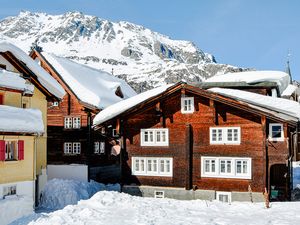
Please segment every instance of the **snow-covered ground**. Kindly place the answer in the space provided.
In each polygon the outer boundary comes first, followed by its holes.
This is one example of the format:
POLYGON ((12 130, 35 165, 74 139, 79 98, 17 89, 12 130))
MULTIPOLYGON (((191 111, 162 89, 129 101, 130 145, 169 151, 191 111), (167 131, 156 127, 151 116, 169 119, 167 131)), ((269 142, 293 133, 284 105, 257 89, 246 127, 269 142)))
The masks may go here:
POLYGON ((36 214, 12 223, 14 225, 21 225, 25 224, 36 225, 66 225, 70 224, 74 225, 78 224, 99 225, 103 224, 108 225, 167 225, 175 225, 180 224, 184 225, 197 224, 197 225, 214 224, 224 225, 229 224, 256 224, 254 225, 275 224, 281 225, 288 224, 300 224, 300 213, 299 215, 300 202, 294 202, 272 203, 270 209, 266 209, 263 203, 247 203, 235 202, 230 205, 214 201, 213 202, 200 200, 183 201, 168 199, 160 199, 136 197, 127 194, 115 192, 101 191, 88 200, 82 200, 76 205, 70 205, 61 210, 49 213, 36 214))

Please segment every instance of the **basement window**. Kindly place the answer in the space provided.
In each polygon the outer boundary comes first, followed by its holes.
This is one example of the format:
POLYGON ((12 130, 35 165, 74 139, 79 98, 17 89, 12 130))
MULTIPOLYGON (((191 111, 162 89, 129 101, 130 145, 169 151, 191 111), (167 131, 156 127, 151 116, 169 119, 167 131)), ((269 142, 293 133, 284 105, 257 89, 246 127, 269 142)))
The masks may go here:
POLYGON ((216 192, 216 199, 221 202, 225 203, 229 203, 230 205, 231 201, 231 192, 216 192))

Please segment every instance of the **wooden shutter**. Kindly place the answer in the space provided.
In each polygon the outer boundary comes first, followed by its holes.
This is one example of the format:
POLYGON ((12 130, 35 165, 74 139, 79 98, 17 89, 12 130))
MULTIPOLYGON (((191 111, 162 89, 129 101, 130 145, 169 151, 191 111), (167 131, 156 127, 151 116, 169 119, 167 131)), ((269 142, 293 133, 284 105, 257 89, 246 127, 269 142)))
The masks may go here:
POLYGON ((4 140, 0 140, 0 161, 4 161, 5 159, 5 141, 4 140))
POLYGON ((3 103, 4 96, 1 94, 0 95, 0 105, 4 104, 3 103))
POLYGON ((19 140, 18 143, 18 160, 24 160, 24 140, 19 140))

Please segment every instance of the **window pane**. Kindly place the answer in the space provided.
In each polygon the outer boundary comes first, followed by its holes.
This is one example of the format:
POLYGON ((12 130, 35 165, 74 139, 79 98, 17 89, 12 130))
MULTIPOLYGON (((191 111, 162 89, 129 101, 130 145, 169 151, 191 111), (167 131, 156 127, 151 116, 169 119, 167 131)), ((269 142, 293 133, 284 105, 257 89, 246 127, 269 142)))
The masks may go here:
POLYGON ((149 131, 145 131, 144 134, 144 141, 147 142, 149 141, 148 132, 149 131))
POLYGON ((100 142, 100 153, 103 153, 101 154, 105 153, 105 142, 100 142))
POLYGON ((232 141, 233 140, 232 129, 228 129, 227 132, 227 137, 228 141, 232 141))
POLYGON ((165 172, 170 172, 170 161, 168 160, 167 159, 165 165, 166 163, 166 167, 165 172))
POLYGON ((157 172, 157 160, 153 160, 153 171, 156 172, 157 172))
POLYGON ((222 160, 220 162, 220 169, 221 173, 225 173, 225 162, 226 161, 222 160))
POLYGON ((164 160, 161 160, 160 163, 161 164, 160 167, 160 172, 164 172, 165 170, 165 165, 164 160))
POLYGON ((150 136, 149 141, 152 142, 153 142, 153 131, 149 131, 149 138, 150 136))
POLYGON ((243 173, 247 174, 248 172, 248 168, 247 170, 248 166, 247 163, 248 165, 247 161, 243 161, 243 173))
POLYGON ((211 160, 211 172, 215 172, 215 160, 211 160))
POLYGON ((166 142, 166 132, 164 131, 160 132, 162 133, 162 142, 166 142))
POLYGON ((156 140, 157 142, 161 142, 161 133, 162 132, 158 131, 156 133, 156 140))
POLYGON ((210 160, 205 160, 205 164, 204 162, 205 166, 205 172, 210 172, 210 160))
POLYGON ((240 174, 241 172, 242 174, 242 161, 236 161, 236 173, 240 174))
POLYGON ((217 141, 217 133, 216 129, 212 129, 212 141, 217 141))
POLYGON ((218 141, 222 141, 222 130, 220 129, 216 130, 218 131, 218 141))
POLYGON ((137 160, 136 158, 135 163, 135 171, 139 171, 140 170, 139 163, 140 163, 138 158, 137 160))
POLYGON ((147 169, 148 171, 152 171, 152 160, 147 160, 147 169))
POLYGON ((144 159, 141 159, 140 161, 141 165, 140 168, 141 166, 141 171, 145 171, 145 164, 144 159))
POLYGON ((227 171, 225 172, 230 173, 231 173, 231 161, 227 160, 227 171))
POLYGON ((238 141, 239 137, 238 133, 238 129, 234 129, 234 141, 238 141))
POLYGON ((279 125, 273 125, 272 128, 272 137, 275 138, 281 138, 282 127, 279 125))

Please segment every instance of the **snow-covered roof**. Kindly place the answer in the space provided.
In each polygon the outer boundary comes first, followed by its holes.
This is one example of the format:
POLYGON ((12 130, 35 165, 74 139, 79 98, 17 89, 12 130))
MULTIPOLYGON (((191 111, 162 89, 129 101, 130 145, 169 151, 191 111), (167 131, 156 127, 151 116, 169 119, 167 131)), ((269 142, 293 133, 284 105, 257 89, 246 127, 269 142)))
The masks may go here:
POLYGON ((29 94, 32 94, 34 90, 34 86, 30 83, 26 82, 26 80, 21 77, 18 73, 11 72, 0 68, 0 87, 9 88, 9 89, 18 90, 22 91, 29 94))
POLYGON ((136 92, 124 81, 106 72, 89 67, 75 62, 65 58, 56 56, 52 54, 44 52, 42 54, 46 59, 50 63, 76 95, 80 100, 101 109, 113 104, 122 100, 123 99, 116 95, 116 90, 120 87, 125 99, 136 95, 136 92))
POLYGON ((284 72, 280 71, 243 71, 245 72, 228 73, 214 76, 204 81, 207 82, 245 82, 248 84, 253 84, 261 82, 276 82, 278 86, 280 93, 282 93, 288 86, 290 82, 290 78, 288 74, 284 72))
POLYGON ((297 86, 290 84, 289 84, 286 89, 282 92, 281 96, 290 96, 299 88, 297 86))
POLYGON ((139 104, 150 98, 158 95, 162 93, 175 84, 169 84, 167 85, 161 86, 142 93, 127 99, 121 102, 112 105, 106 108, 102 111, 97 114, 93 121, 93 125, 97 125, 102 123, 108 120, 113 118, 118 115, 139 104))
POLYGON ((26 109, 13 107, 4 105, 0 105, 0 131, 3 132, 7 132, 36 133, 40 134, 44 132, 44 127, 43 123, 42 114, 40 110, 36 109, 26 109))
POLYGON ((65 95, 65 91, 64 90, 56 80, 50 75, 36 62, 31 58, 24 52, 19 48, 12 44, 6 41, 0 41, 0 52, 5 52, 7 51, 12 53, 15 57, 21 61, 26 64, 26 65, 37 77, 39 82, 51 93, 55 96, 59 98, 61 98, 65 95))
POLYGON ((281 113, 295 118, 298 120, 300 119, 300 104, 297 102, 290 100, 281 98, 277 98, 269 96, 265 96, 260 94, 253 93, 245 91, 237 90, 233 89, 217 88, 210 88, 212 89, 208 89, 208 90, 230 98, 257 106, 273 111, 281 113))

